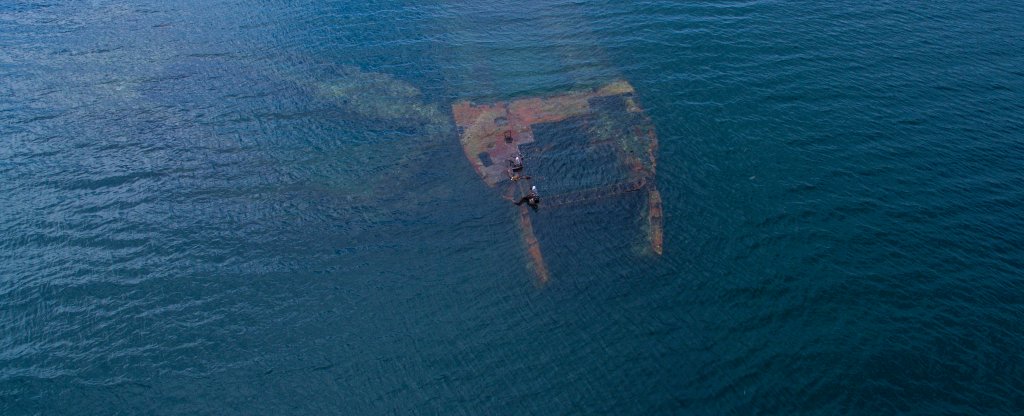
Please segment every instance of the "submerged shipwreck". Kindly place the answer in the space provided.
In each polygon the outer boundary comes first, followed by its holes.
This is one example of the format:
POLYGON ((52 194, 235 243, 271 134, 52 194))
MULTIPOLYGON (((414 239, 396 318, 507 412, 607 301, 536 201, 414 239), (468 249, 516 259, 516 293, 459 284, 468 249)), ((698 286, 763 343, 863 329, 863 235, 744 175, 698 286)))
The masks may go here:
POLYGON ((523 240, 539 284, 543 285, 551 278, 531 220, 531 208, 545 210, 569 205, 595 203, 603 199, 620 197, 628 193, 641 192, 646 194, 646 208, 635 214, 643 217, 648 250, 658 255, 662 254, 663 234, 662 202, 655 181, 657 138, 652 122, 634 99, 635 90, 628 82, 619 80, 596 89, 546 97, 529 98, 484 104, 461 101, 453 105, 453 114, 465 155, 483 181, 490 187, 499 189, 502 198, 519 203, 518 218, 523 240), (541 202, 536 205, 528 199, 535 195, 541 202))

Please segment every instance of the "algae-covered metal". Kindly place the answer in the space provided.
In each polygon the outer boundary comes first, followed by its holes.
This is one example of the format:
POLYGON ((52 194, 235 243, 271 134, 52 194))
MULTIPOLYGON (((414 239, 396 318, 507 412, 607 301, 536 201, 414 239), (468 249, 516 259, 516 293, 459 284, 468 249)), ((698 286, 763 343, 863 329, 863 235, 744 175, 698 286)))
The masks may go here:
MULTIPOLYGON (((653 125, 634 98, 635 90, 627 81, 616 81, 596 89, 540 98, 526 98, 512 101, 481 104, 464 101, 453 104, 453 113, 467 159, 488 186, 501 189, 504 198, 517 202, 534 184, 541 189, 542 209, 574 204, 590 203, 630 192, 647 192, 647 200, 645 217, 650 250, 657 254, 662 254, 663 235, 661 198, 655 183, 657 139, 653 125), (525 159, 524 172, 512 172, 510 163, 518 155, 525 159)), ((541 284, 547 282, 550 276, 530 219, 530 209, 521 204, 519 216, 525 244, 541 284)))

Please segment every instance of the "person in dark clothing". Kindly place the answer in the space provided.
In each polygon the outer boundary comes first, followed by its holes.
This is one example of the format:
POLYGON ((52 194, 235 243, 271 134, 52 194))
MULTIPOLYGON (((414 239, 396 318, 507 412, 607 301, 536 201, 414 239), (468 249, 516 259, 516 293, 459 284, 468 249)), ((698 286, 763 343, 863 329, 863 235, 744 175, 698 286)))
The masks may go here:
POLYGON ((526 203, 532 208, 537 209, 539 205, 540 200, 538 196, 530 194, 522 197, 519 201, 515 203, 517 206, 526 203))
POLYGON ((515 203, 518 206, 524 203, 526 203, 535 210, 539 208, 539 204, 540 200, 539 196, 536 191, 536 186, 532 186, 530 193, 522 197, 519 201, 515 203))

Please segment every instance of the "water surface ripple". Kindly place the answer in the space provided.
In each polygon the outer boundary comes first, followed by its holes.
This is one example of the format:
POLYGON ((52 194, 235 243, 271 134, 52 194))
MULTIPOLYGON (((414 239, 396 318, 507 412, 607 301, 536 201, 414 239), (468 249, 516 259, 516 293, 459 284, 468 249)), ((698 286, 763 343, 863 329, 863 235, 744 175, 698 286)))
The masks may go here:
POLYGON ((499 2, 313 1, 17 1, 0 4, 0 407, 1 414, 866 414, 1021 414, 1024 404, 1024 94, 1024 5, 1001 1, 956 2, 592 1, 499 2), (644 251, 637 197, 534 213, 553 280, 537 288, 517 230, 515 209, 479 181, 460 149, 449 106, 457 100, 490 101, 556 93, 622 78, 630 81, 660 135, 658 177, 667 219, 665 253, 659 259, 644 251))

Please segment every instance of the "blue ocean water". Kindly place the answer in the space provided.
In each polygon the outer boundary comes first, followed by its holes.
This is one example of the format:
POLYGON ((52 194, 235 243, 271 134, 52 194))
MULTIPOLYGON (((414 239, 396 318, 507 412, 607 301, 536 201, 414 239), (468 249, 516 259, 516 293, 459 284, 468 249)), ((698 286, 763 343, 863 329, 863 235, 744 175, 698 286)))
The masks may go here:
POLYGON ((993 0, 972 2, 578 1, 519 2, 289 1, 16 1, 0 4, 0 414, 1020 414, 1024 409, 1024 23, 1024 4, 993 0), (658 183, 665 205, 665 250, 661 257, 646 254, 634 231, 640 216, 632 199, 534 213, 553 278, 536 286, 516 223, 516 210, 478 179, 461 150, 449 108, 457 100, 484 102, 553 94, 626 78, 659 132, 658 183))

